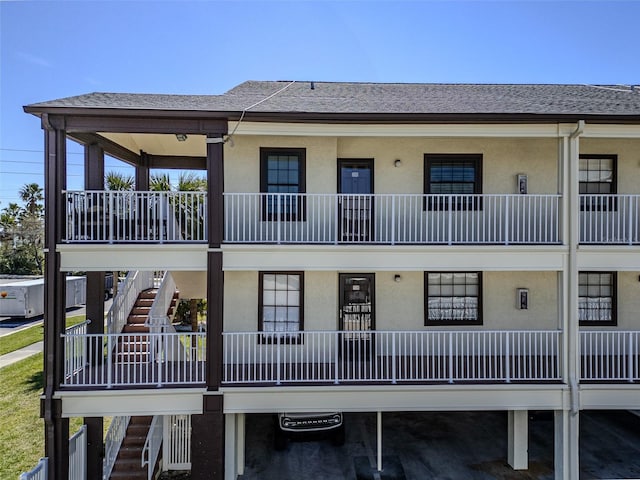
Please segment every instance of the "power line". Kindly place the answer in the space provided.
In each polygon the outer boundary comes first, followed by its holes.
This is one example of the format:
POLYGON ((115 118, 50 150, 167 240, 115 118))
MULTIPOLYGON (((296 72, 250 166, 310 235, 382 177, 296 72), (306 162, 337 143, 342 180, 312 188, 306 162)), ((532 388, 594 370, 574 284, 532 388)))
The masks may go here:
MULTIPOLYGON (((0 148, 0 151, 22 152, 27 153, 40 153, 44 154, 44 150, 19 149, 5 148, 0 148)), ((67 155, 84 155, 84 153, 82 152, 72 152, 66 151, 67 155)))

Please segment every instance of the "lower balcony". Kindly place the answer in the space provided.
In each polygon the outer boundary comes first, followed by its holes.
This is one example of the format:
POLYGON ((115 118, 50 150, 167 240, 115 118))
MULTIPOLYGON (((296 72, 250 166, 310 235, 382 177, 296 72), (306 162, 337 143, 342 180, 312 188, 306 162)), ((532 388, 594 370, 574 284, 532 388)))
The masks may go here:
MULTIPOLYGON (((545 383, 562 381, 562 333, 558 331, 314 331, 283 333, 263 332, 223 332, 222 384, 226 386, 267 386, 290 385, 486 383, 545 383)), ((65 348, 64 380, 61 388, 73 390, 117 388, 204 387, 206 380, 206 333, 99 334, 68 333, 63 335, 65 348)), ((640 331, 584 331, 580 333, 581 379, 583 383, 640 382, 640 331)))
POLYGON ((108 334, 87 334, 69 331, 63 335, 65 354, 63 388, 79 389, 86 388, 127 388, 193 386, 204 386, 206 382, 206 333, 130 333, 108 334))

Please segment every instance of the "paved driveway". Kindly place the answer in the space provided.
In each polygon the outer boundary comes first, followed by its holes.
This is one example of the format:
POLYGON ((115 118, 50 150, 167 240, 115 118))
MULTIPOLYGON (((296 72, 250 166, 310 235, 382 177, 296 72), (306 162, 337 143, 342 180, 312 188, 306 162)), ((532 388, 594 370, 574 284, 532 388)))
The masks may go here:
MULTIPOLYGON (((507 447, 507 412, 428 412, 424 413, 383 413, 383 440, 384 470, 379 476, 375 470, 376 434, 376 416, 369 413, 345 415, 347 438, 344 447, 334 447, 329 440, 301 442, 291 442, 284 452, 274 451, 272 440, 272 420, 270 415, 247 415, 246 464, 244 479, 354 479, 358 480, 371 479, 459 480, 463 479, 494 480, 553 480, 553 421, 551 415, 543 415, 530 422, 529 470, 516 472, 506 465, 507 447)), ((640 478, 640 419, 627 412, 581 412, 581 479, 640 478)))

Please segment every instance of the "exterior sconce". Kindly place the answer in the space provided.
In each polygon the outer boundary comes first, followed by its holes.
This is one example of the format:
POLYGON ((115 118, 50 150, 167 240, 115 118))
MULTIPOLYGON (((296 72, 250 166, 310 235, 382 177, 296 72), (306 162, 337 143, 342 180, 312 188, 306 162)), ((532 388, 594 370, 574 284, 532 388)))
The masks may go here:
POLYGON ((528 309, 529 297, 529 293, 528 289, 524 288, 518 288, 517 291, 517 308, 520 310, 526 310, 528 309))
POLYGON ((394 276, 394 281, 397 283, 401 282, 402 278, 401 275, 397 274, 395 275, 394 276))
POLYGON ((187 138, 188 138, 186 134, 176 134, 176 138, 179 142, 183 142, 187 140, 187 138))
POLYGON ((528 192, 528 178, 526 174, 518 174, 517 177, 517 190, 518 194, 527 194, 528 192))
POLYGON ((402 161, 400 159, 396 159, 394 162, 394 167, 398 168, 399 167, 402 165, 402 161))

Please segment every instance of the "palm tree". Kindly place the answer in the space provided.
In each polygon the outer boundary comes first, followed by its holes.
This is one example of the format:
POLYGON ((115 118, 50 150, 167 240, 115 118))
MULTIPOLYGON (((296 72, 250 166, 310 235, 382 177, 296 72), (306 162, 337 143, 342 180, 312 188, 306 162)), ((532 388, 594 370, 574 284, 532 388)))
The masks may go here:
POLYGON ((179 175, 177 189, 179 191, 193 191, 206 192, 207 188, 207 182, 205 178, 198 175, 192 172, 184 172, 179 175))
POLYGON ((36 183, 29 183, 31 184, 26 184, 20 189, 19 194, 20 198, 26 205, 26 211, 30 214, 36 214, 40 213, 43 207, 39 202, 42 202, 44 200, 43 193, 43 189, 36 183))
POLYGON ((134 177, 130 175, 126 175, 119 172, 110 171, 106 174, 105 179, 105 183, 107 190, 116 191, 125 191, 132 190, 135 184, 134 177))
POLYGON ((151 174, 149 185, 150 191, 171 191, 171 184, 170 179, 168 174, 164 173, 165 174, 151 174))

